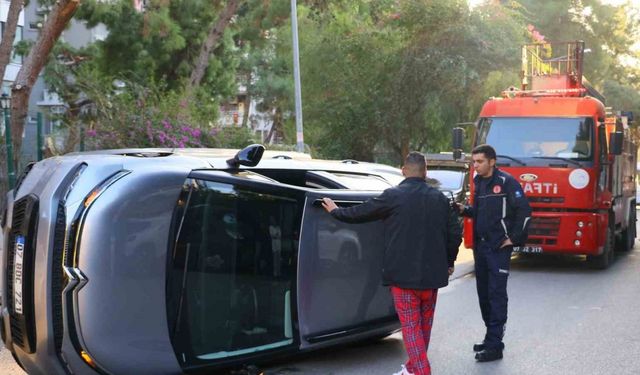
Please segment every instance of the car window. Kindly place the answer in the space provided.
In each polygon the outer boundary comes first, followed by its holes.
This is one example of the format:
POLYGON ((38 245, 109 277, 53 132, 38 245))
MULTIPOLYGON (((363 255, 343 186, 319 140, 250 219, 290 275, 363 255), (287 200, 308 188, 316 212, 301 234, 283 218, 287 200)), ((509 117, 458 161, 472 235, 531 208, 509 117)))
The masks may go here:
POLYGON ((392 184, 380 177, 375 175, 357 174, 338 172, 314 171, 314 173, 335 181, 349 189, 356 190, 384 190, 392 186, 392 184))
POLYGON ((185 188, 178 202, 185 208, 178 208, 174 224, 179 230, 171 261, 167 307, 174 346, 179 358, 184 358, 188 365, 282 347, 293 343, 290 308, 295 275, 296 256, 302 211, 302 200, 284 188, 281 193, 274 193, 259 187, 245 187, 227 183, 198 180, 192 180, 185 188))
POLYGON ((277 183, 278 181, 264 175, 252 172, 246 171, 241 171, 233 175, 235 176, 257 181, 277 183))
POLYGON ((399 185, 405 178, 400 171, 396 172, 377 170, 371 171, 377 175, 378 175, 384 179, 392 185, 399 185))
POLYGON ((461 189, 464 177, 464 172, 460 171, 444 170, 427 170, 427 182, 432 186, 437 188, 441 190, 449 190, 449 191, 461 189))

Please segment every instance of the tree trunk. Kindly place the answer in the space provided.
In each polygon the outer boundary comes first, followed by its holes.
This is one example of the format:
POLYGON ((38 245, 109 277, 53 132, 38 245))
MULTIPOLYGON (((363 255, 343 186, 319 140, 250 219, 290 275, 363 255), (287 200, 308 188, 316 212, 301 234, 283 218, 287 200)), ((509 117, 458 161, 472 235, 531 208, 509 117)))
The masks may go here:
POLYGON ((11 0, 7 16, 7 19, 3 31, 2 40, 0 43, 0 77, 4 78, 6 67, 10 61, 14 43, 19 16, 24 6, 24 0, 11 0))
POLYGON ((242 123, 242 127, 250 127, 248 123, 249 117, 249 111, 251 103, 251 95, 247 92, 244 98, 244 109, 242 123))
MULTIPOLYGON (((10 61, 20 12, 22 11, 24 4, 24 0, 11 0, 7 15, 7 19, 4 28, 1 42, 0 43, 0 78, 4 79, 6 68, 10 61)), ((7 172, 7 162, 6 147, 3 147, 0 153, 0 197, 4 197, 9 188, 7 172)), ((4 125, 7 127, 10 125, 6 124, 4 125)), ((2 143, 4 144, 4 139, 2 139, 2 143)), ((1 110, 0 115, 2 115, 1 110)))
POLYGON ((220 14, 216 22, 210 30, 206 39, 201 48, 199 55, 195 61, 194 68, 191 74, 186 91, 190 94, 192 91, 200 85, 206 70, 209 64, 209 59, 212 51, 218 44, 223 34, 231 19, 235 14, 239 5, 242 0, 228 0, 224 8, 220 14))
POLYGON ((404 161, 406 157, 409 153, 409 140, 407 139, 402 139, 401 142, 401 153, 400 155, 401 159, 401 163, 404 164, 404 161))
POLYGON ((21 68, 12 87, 12 101, 11 106, 12 114, 11 121, 14 149, 14 166, 21 153, 22 135, 27 114, 30 94, 34 84, 47 61, 51 51, 61 34, 79 6, 80 0, 58 0, 49 14, 38 37, 34 45, 25 59, 21 68))
POLYGON ((276 107, 274 111, 273 122, 269 132, 264 141, 265 143, 272 144, 276 141, 279 134, 282 121, 282 112, 280 107, 276 107))

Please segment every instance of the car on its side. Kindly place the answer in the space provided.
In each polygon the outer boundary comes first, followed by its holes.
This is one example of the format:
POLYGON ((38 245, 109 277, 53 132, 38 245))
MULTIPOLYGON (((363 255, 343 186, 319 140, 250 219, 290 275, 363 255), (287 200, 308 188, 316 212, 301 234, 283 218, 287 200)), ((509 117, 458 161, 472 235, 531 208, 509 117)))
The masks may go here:
POLYGON ((382 337, 398 330, 399 325, 388 290, 381 285, 381 266, 384 240, 382 222, 354 225, 339 222, 325 213, 318 202, 328 196, 341 205, 353 205, 380 194, 381 190, 393 185, 381 172, 397 175, 399 170, 374 164, 314 160, 302 154, 273 151, 266 153, 261 145, 252 145, 240 151, 143 149, 97 151, 52 158, 34 164, 8 195, 2 222, 3 238, 0 266, 0 333, 7 348, 28 374, 163 374, 208 373, 217 369, 365 339, 382 337))

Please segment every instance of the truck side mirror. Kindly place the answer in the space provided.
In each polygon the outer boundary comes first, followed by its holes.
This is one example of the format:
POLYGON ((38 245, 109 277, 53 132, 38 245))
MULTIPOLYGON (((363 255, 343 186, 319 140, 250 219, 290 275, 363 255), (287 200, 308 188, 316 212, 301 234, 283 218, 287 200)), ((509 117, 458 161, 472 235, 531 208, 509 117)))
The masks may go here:
POLYGON ((464 136, 464 129, 460 127, 456 127, 453 129, 452 136, 453 159, 456 160, 460 159, 462 155, 463 142, 464 136))
POLYGON ((621 155, 623 146, 624 133, 620 131, 616 131, 611 133, 610 132, 609 147, 609 153, 612 155, 621 155))

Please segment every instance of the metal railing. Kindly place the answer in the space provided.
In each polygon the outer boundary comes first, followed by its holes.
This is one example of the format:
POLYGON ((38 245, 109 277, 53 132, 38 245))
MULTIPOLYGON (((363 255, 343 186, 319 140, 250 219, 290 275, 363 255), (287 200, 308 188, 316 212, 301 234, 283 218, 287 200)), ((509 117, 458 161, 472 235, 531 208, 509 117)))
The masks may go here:
POLYGON ((544 76, 557 75, 570 77, 572 81, 581 84, 582 80, 583 69, 584 41, 574 41, 570 42, 546 43, 536 43, 524 45, 522 49, 522 90, 528 90, 533 77, 544 76))

